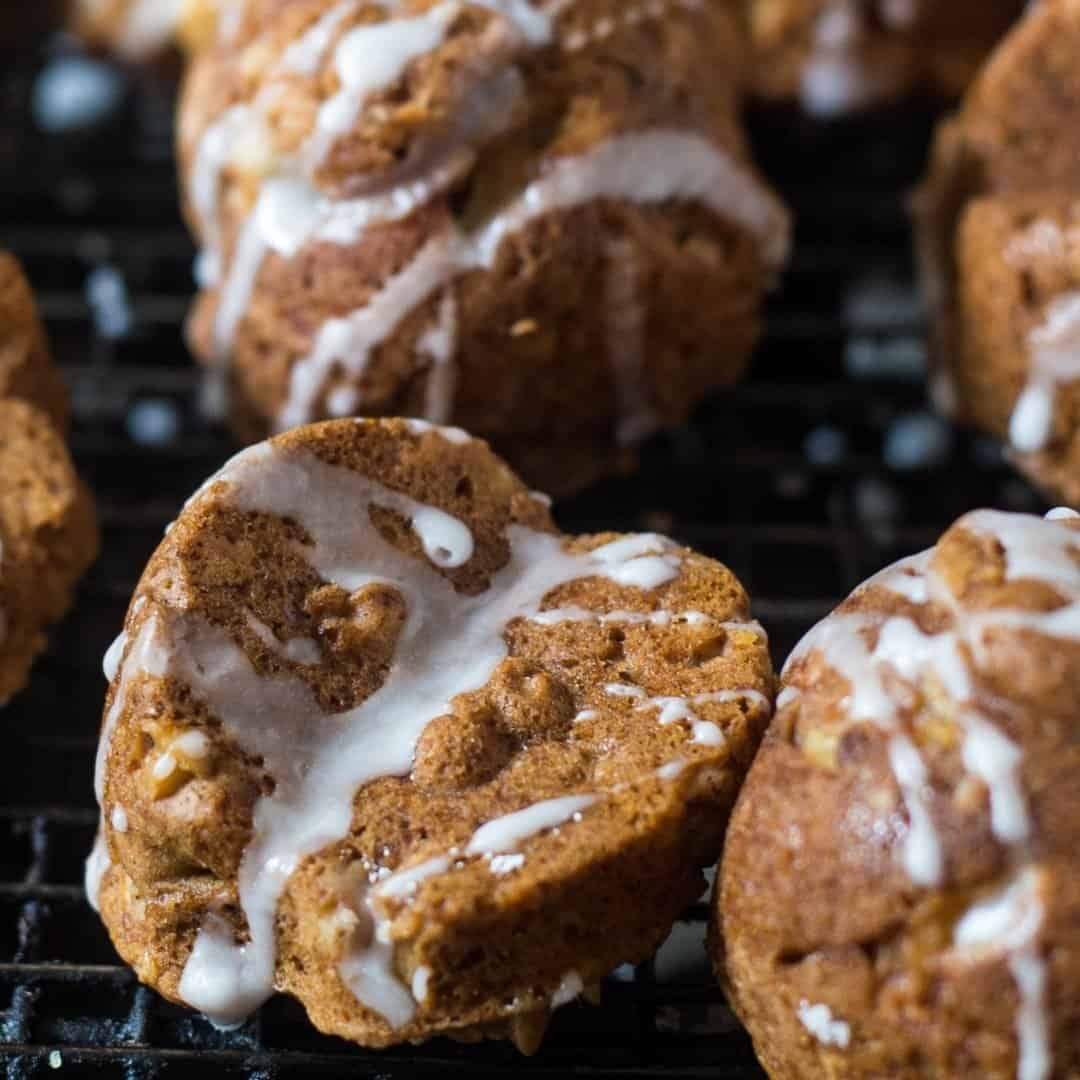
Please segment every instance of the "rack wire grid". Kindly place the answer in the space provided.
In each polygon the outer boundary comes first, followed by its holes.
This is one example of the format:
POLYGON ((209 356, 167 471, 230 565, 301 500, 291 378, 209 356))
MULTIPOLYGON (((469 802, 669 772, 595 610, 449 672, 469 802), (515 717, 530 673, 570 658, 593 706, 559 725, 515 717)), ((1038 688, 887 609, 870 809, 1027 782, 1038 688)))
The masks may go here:
MULTIPOLYGON (((82 892, 83 864, 96 824, 90 778, 104 689, 100 666, 142 567, 183 500, 233 449, 225 432, 207 425, 197 408, 199 377, 182 342, 181 326, 191 295, 192 246, 176 211, 169 94, 101 67, 90 74, 122 92, 109 114, 66 134, 45 134, 37 124, 48 79, 64 78, 65 45, 55 43, 0 69, 0 244, 21 256, 32 279, 74 402, 74 457, 99 498, 104 528, 103 554, 26 690, 8 709, 0 820, 0 1059, 12 1079, 43 1076, 194 1077, 240 1075, 255 1079, 336 1074, 392 1080, 433 1075, 715 1078, 760 1077, 749 1045, 708 972, 701 944, 706 904, 692 907, 656 959, 604 984, 603 1006, 560 1009, 540 1054, 527 1062, 506 1044, 464 1047, 441 1039, 417 1048, 371 1054, 315 1033, 294 1001, 274 999, 240 1030, 225 1034, 139 985, 117 957, 82 892)), ((1040 511, 1043 503, 1007 467, 994 443, 952 431, 934 417, 925 400, 924 325, 914 284, 905 199, 922 166, 934 118, 914 108, 822 128, 785 114, 755 120, 759 159, 798 215, 795 258, 770 306, 767 333, 746 383, 704 405, 685 429, 652 441, 635 476, 611 481, 557 508, 562 525, 573 531, 659 529, 727 563, 749 588, 780 663, 799 636, 872 571, 933 541, 954 518, 979 504, 1040 511)))

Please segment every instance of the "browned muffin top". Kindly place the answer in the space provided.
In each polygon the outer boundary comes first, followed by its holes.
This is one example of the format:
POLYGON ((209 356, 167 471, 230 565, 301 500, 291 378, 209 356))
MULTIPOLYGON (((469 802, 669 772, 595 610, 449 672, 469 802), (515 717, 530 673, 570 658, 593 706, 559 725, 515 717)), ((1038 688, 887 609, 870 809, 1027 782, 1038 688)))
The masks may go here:
POLYGON ((727 842, 721 914, 734 996, 770 1069, 777 1075, 804 1076, 826 1067, 837 1075, 992 1075, 1010 1068, 1032 1077, 1065 1076, 1080 1058, 1074 1023, 1080 990, 1076 966, 1080 825, 1076 723, 1080 691, 1080 514, 1060 509, 1046 519, 984 510, 965 516, 929 552, 903 561, 872 579, 807 636, 787 665, 777 718, 742 794, 727 842))
MULTIPOLYGON (((574 904, 536 913, 550 891, 575 881, 592 905, 628 886, 625 871, 651 851, 668 893, 691 898, 699 865, 716 851, 720 826, 770 710, 771 677, 764 633, 750 618, 746 595, 728 570, 657 535, 566 538, 554 530, 544 499, 528 491, 482 442, 413 421, 339 421, 297 430, 238 455, 193 498, 146 569, 109 666, 113 679, 97 771, 109 849, 98 852, 102 910, 119 946, 163 992, 232 1023, 279 986, 298 994, 323 1026, 375 1045, 498 1021, 546 1006, 573 962, 587 981, 612 957, 591 955, 590 930, 571 931, 560 945, 541 936, 574 915, 574 904), (504 949, 528 938, 549 956, 523 971, 493 955, 486 964, 450 957, 464 936, 437 930, 518 908, 535 912, 504 949), (690 828, 686 813, 696 803, 711 805, 710 823, 690 828), (155 896, 163 914, 132 919, 155 896)), ((654 939, 662 918, 645 912, 610 913, 602 932, 636 953, 654 939)))

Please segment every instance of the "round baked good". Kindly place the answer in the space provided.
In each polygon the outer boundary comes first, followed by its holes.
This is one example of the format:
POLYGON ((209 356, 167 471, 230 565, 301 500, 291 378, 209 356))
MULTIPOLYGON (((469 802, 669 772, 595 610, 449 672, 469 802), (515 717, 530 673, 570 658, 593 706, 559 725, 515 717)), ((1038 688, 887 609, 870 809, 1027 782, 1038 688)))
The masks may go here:
POLYGON ((119 951, 145 983, 225 1024, 238 1022, 276 989, 299 997, 318 1028, 372 1047, 442 1035, 511 1038, 534 1050, 551 1011, 622 963, 644 959, 703 888, 701 867, 717 857, 726 816, 770 714, 773 681, 764 632, 750 618, 746 594, 728 570, 657 535, 566 537, 555 530, 547 509, 481 441, 412 420, 342 420, 301 428, 241 453, 199 491, 171 528, 136 589, 123 634, 105 661, 111 683, 96 769, 103 831, 88 867, 88 886, 119 951))
POLYGON ((759 332, 760 298, 788 250, 788 216, 752 169, 738 121, 746 51, 733 4, 654 0, 626 5, 610 0, 532 3, 409 0, 395 7, 344 0, 292 0, 232 45, 203 52, 190 72, 180 112, 181 172, 189 220, 201 243, 201 294, 189 328, 194 350, 228 385, 232 419, 242 440, 334 415, 409 415, 456 423, 490 440, 531 483, 563 494, 632 459, 634 447, 653 431, 680 423, 705 393, 739 376, 759 332))
POLYGON ((810 633, 787 663, 775 718, 738 801, 728 832, 711 936, 715 964, 772 1077, 1019 1077, 1030 1080, 1075 1076, 1080 1068, 1080 584, 1080 516, 1063 508, 1046 518, 982 511, 961 518, 930 552, 905 560, 869 581, 810 633))
POLYGON ((106 49, 122 59, 138 64, 155 63, 180 50, 189 54, 216 42, 227 43, 236 38, 265 11, 274 10, 292 0, 75 0, 69 18, 72 31, 89 43, 106 49))
POLYGON ((4 704, 25 685, 32 662, 46 646, 46 629, 69 609, 78 580, 98 554, 98 535, 92 498, 75 473, 66 446, 48 416, 29 403, 12 399, 0 399, 0 704, 4 704))
POLYGON ((1080 507, 1080 365, 1077 360, 1080 331, 1080 273, 1077 260, 1076 195, 1080 181, 1080 160, 1072 148, 1076 120, 1080 118, 1080 77, 1072 62, 1080 47, 1080 5, 1073 0, 1050 0, 1034 7, 1005 41, 973 86, 963 108, 939 132, 931 170, 920 200, 920 225, 925 281, 935 320, 935 393, 942 411, 1005 440, 1019 469, 1053 497, 1080 507))
POLYGON ((62 377, 52 363, 47 339, 39 317, 31 288, 17 259, 9 253, 0 250, 0 398, 14 397, 30 401, 46 412, 59 431, 65 431, 67 424, 67 395, 62 377))
POLYGON ((807 112, 820 117, 831 117, 876 106, 919 91, 954 97, 966 88, 982 60, 1025 7, 1023 0, 957 0, 945 3, 928 0, 745 0, 757 60, 754 67, 754 92, 769 101, 798 101, 807 112))

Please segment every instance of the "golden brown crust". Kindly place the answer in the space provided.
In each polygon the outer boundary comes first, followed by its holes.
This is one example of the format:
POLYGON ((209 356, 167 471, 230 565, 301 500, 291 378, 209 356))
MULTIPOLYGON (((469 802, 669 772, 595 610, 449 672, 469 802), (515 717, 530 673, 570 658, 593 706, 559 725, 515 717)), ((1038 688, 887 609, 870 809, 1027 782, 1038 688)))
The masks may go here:
MULTIPOLYGON (((669 549, 680 573, 658 588, 641 590, 598 575, 587 563, 545 594, 543 609, 617 613, 609 621, 580 615, 561 622, 511 617, 504 634, 506 653, 482 687, 452 696, 449 712, 429 722, 416 742, 409 775, 378 777, 355 791, 349 833, 300 862, 277 906, 275 987, 299 997, 319 1028, 374 1047, 434 1034, 515 1036, 530 1046, 561 982, 573 971, 587 987, 620 963, 643 958, 659 944, 682 907, 701 892, 701 867, 716 857, 726 815, 769 713, 772 678, 764 635, 750 620, 747 596, 727 569, 682 549, 669 549), (396 975, 407 986, 421 967, 430 972, 414 1017, 395 1026, 354 996, 338 971, 365 923, 361 898, 370 881, 442 856, 460 863, 385 904, 396 975), (598 800, 566 825, 523 841, 523 859, 501 866, 462 852, 480 825, 547 800, 591 792, 598 800), (693 705, 704 739, 684 722, 658 723, 658 707, 604 689, 616 683, 662 698, 733 691, 693 705)), ((215 715, 188 676, 140 674, 129 656, 113 683, 107 706, 103 814, 110 858, 100 893, 101 911, 117 948, 143 979, 174 1000, 198 930, 215 907, 242 929, 236 878, 258 800, 274 792, 275 779, 236 738, 236 717, 215 715), (177 738, 195 728, 208 742, 203 754, 185 757, 177 738), (179 767, 162 780, 154 766, 171 752, 179 767)), ((232 505, 228 480, 211 487, 189 505, 147 567, 127 618, 129 642, 156 619, 172 657, 206 625, 220 628, 265 679, 277 674, 303 683, 328 714, 362 705, 406 661, 394 652, 409 609, 398 589, 373 583, 352 596, 314 571, 302 524, 232 505), (287 642, 315 641, 320 657, 314 667, 287 658, 287 642)), ((476 545, 466 564, 438 571, 459 594, 495 606, 507 584, 499 574, 523 534, 557 537, 546 508, 484 445, 406 427, 401 421, 340 421, 292 431, 269 444, 265 464, 316 459, 451 514, 468 527, 476 545)), ((378 506, 391 496, 375 494, 370 520, 407 574, 427 560, 406 516, 378 506)), ((564 540, 563 549, 579 559, 618 538, 608 535, 564 540)))
POLYGON ((854 111, 921 91, 955 98, 966 88, 989 51, 1024 8, 1021 0, 994 0, 990 3, 874 2, 859 0, 849 5, 831 0, 747 0, 748 17, 757 60, 754 69, 754 92, 768 101, 802 100, 807 109, 828 113, 854 111), (814 63, 822 66, 821 74, 814 74, 814 63))
MULTIPOLYGON (((465 5, 451 22, 441 43, 409 64, 401 77, 367 95, 351 128, 312 157, 318 115, 340 90, 333 48, 353 30, 385 20, 384 8, 365 4, 339 23, 315 76, 283 70, 283 56, 336 9, 331 0, 294 0, 236 51, 209 51, 193 65, 181 105, 179 146, 189 222, 205 243, 220 241, 226 283, 234 272, 241 233, 269 177, 300 159, 320 193, 336 198, 384 194, 408 180, 432 184, 412 214, 375 222, 351 242, 310 239, 295 253, 270 252, 258 265, 256 282, 234 333, 221 335, 223 281, 203 290, 190 325, 191 340, 203 361, 228 357, 235 427, 244 439, 339 411, 429 417, 458 424, 491 440, 533 484, 560 492, 577 488, 633 456, 633 447, 647 432, 680 423, 705 392, 736 380, 759 333, 759 302, 776 264, 753 229, 702 204, 700 195, 645 203, 628 198, 588 198, 582 206, 558 207, 510 233, 485 266, 465 265, 391 317, 384 294, 396 277, 409 275, 439 238, 480 235, 530 184, 620 136, 665 130, 702 138, 752 184, 782 234, 782 214, 752 170, 737 121, 744 49, 729 4, 667 4, 662 19, 603 0, 580 0, 557 18, 557 41, 533 48, 508 31, 506 20, 484 7, 465 5), (198 192, 213 175, 205 167, 207 133, 238 105, 255 103, 265 122, 249 126, 243 152, 222 167, 214 214, 200 210, 198 192), (307 393, 296 390, 327 325, 365 312, 371 331, 307 393), (440 363, 449 366, 455 388, 439 395, 440 363), (449 360, 434 355, 431 340, 449 340, 449 360)), ((416 0, 400 13, 415 17, 436 7, 428 0, 416 0)))
POLYGON ((1033 229, 1051 232, 1067 217, 1080 175, 1069 139, 1080 107, 1080 87, 1071 58, 1080 44, 1080 6, 1071 0, 1050 0, 1034 9, 1005 39, 972 87, 961 110, 940 130, 927 180, 919 200, 920 241, 935 323, 935 356, 945 406, 960 418, 1011 443, 1018 466, 1052 497, 1076 505, 1080 500, 1080 427, 1077 380, 1068 363, 1040 356, 1037 332, 1059 303, 1076 293, 1067 243, 1060 237, 1037 253, 1019 253, 1033 229), (1031 407, 1025 417, 1023 392, 1041 381, 1050 384, 1050 421, 1033 424, 1031 407))
POLYGON ((1045 522, 1019 516, 976 514, 957 522, 928 557, 858 590, 818 628, 785 670, 781 706, 742 791, 728 833, 710 938, 715 966, 769 1073, 777 1077, 975 1077, 1016 1075, 1020 1054, 1033 1075, 1071 1077, 1080 1066, 1075 1016, 1080 1005, 1080 972, 1077 968, 1080 813, 1076 719, 1080 695, 1080 648, 1074 635, 1080 610, 1080 519, 1045 522), (902 783, 904 739, 927 771, 921 784, 902 783), (955 693, 955 642, 972 687, 971 697, 955 693), (938 875, 924 872, 938 845, 938 875), (852 632, 863 636, 862 652, 850 645, 852 632), (919 595, 919 580, 928 584, 930 600, 919 595), (998 920, 985 918, 992 902, 998 920))
POLYGON ((0 399, 0 539, 2 546, 0 597, 4 631, 0 644, 0 701, 4 702, 25 685, 31 663, 46 645, 46 629, 64 614, 71 603, 77 581, 97 556, 98 536, 92 496, 75 474, 66 448, 47 416, 31 405, 18 400, 0 399))
POLYGON ((47 413, 59 431, 64 432, 67 426, 67 394, 62 378, 52 363, 47 340, 39 317, 31 288, 17 259, 9 253, 0 251, 0 397, 18 398, 31 402, 47 413))

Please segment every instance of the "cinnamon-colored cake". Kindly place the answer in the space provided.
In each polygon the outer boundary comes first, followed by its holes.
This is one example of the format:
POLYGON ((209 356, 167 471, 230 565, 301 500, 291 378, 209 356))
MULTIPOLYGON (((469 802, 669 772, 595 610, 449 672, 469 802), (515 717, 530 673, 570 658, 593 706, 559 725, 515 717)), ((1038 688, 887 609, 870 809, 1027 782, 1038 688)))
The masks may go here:
POLYGON ((234 40, 265 13, 287 4, 292 0, 74 0, 69 20, 72 31, 89 43, 107 50, 125 60, 138 64, 155 63, 182 50, 186 53, 193 53, 219 41, 223 44, 234 40))
POLYGON ((732 816, 715 904, 712 946, 718 971, 769 1075, 778 1078, 1058 1078, 1080 1075, 1080 615, 1080 515, 1061 509, 1047 518, 982 511, 961 518, 930 552, 904 561, 868 582, 809 634, 787 663, 777 713, 732 816))
POLYGON ((925 279, 936 319, 936 387, 941 407, 963 421, 1007 440, 1019 468, 1052 496, 1080 506, 1080 297, 1076 221, 1080 183, 1080 159, 1072 148, 1076 120, 1080 118, 1080 80, 1074 60, 1080 49, 1080 4, 1073 0, 1045 0, 1010 34, 974 85, 961 111, 940 130, 930 175, 920 198, 920 223, 925 279))
POLYGON ((298 997, 319 1029, 374 1047, 446 1034, 460 1038, 513 1037, 524 1050, 535 1049, 551 1011, 594 985, 618 964, 642 960, 664 939, 681 910, 702 892, 702 867, 716 859, 728 810, 770 715, 773 682, 764 633, 751 619, 746 594, 728 570, 657 535, 566 537, 555 531, 544 499, 532 492, 480 441, 415 421, 342 420, 301 428, 241 453, 192 498, 146 569, 106 667, 111 682, 96 769, 103 829, 88 868, 88 887, 118 949, 144 982, 224 1023, 237 1023, 276 989, 298 997))
POLYGON ((46 630, 68 609, 79 578, 96 557, 98 540, 92 497, 76 475, 62 437, 67 424, 67 397, 61 376, 54 367, 31 290, 16 258, 0 251, 0 703, 6 703, 26 682, 31 664, 46 645, 46 630))
POLYGON ((91 495, 74 472, 66 446, 47 415, 27 402, 6 398, 0 400, 0 643, 0 704, 6 704, 26 683, 31 664, 46 646, 46 630, 69 609, 77 582, 96 557, 98 541, 96 519, 91 495))
POLYGON ((769 101, 797 101, 811 114, 830 117, 872 107, 918 92, 955 97, 967 86, 982 60, 1024 8, 1023 0, 800 0, 745 0, 756 55, 754 89, 759 96, 769 101))
POLYGON ((60 433, 67 429, 67 401, 66 390, 61 376, 52 363, 46 335, 40 320, 31 288, 17 259, 9 253, 0 251, 0 398, 19 398, 33 403, 47 413, 60 433))
POLYGON ((706 392, 737 379, 758 336, 761 295, 785 259, 788 219, 748 158, 738 119, 747 55, 734 4, 583 0, 570 4, 410 0, 397 7, 332 0, 291 0, 233 44, 202 52, 190 73, 180 113, 181 170, 189 220, 203 246, 200 298, 191 322, 191 340, 202 360, 228 384, 234 425, 245 440, 329 416, 364 414, 414 415, 459 424, 490 440, 532 484, 564 493, 632 460, 634 447, 654 431, 680 423, 706 392))

